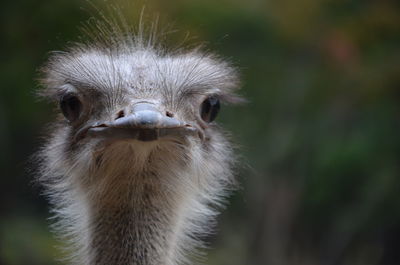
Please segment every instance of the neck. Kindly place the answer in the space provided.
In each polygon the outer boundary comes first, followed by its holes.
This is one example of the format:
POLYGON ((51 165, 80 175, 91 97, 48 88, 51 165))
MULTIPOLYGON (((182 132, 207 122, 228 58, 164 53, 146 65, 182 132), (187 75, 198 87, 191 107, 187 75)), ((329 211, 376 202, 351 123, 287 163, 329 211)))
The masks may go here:
MULTIPOLYGON (((166 153, 159 149, 148 156, 141 150, 135 149, 135 153, 126 147, 125 152, 118 151, 123 149, 118 146, 114 149, 107 148, 108 152, 101 152, 86 163, 77 163, 77 166, 62 174, 58 182, 52 182, 50 195, 60 221, 57 226, 59 233, 67 243, 67 251, 73 264, 98 265, 175 265, 187 261, 187 256, 202 245, 196 235, 210 230, 208 220, 216 215, 210 205, 219 201, 218 195, 223 195, 229 174, 223 174, 222 168, 230 168, 225 162, 214 159, 207 160, 208 167, 199 167, 192 163, 188 157, 183 156, 179 149, 166 153), (70 173, 69 179, 63 177, 70 173), (137 152, 142 155, 135 156, 137 152)), ((58 173, 48 170, 48 176, 58 173)))
POLYGON ((125 183, 118 178, 120 185, 116 186, 110 185, 113 181, 101 192, 95 198, 89 206, 92 216, 89 222, 91 228, 88 242, 90 251, 90 265, 164 265, 175 264, 174 255, 177 251, 177 246, 174 239, 182 232, 182 228, 178 226, 181 213, 180 205, 176 203, 176 195, 173 191, 169 191, 158 181, 162 176, 156 176, 149 174, 141 177, 139 181, 125 183))
POLYGON ((160 202, 160 198, 151 197, 155 194, 142 194, 141 202, 130 205, 124 204, 107 207, 101 207, 95 210, 92 225, 91 245, 92 253, 92 264, 101 265, 143 265, 170 264, 170 254, 174 246, 170 245, 171 239, 176 229, 170 216, 170 209, 165 209, 160 202))

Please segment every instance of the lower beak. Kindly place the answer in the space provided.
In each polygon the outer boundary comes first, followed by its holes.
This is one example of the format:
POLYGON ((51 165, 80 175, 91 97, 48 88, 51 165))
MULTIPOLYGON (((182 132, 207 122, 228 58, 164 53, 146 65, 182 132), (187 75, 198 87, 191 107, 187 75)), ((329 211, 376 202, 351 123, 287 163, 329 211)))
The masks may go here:
POLYGON ((132 114, 116 119, 115 121, 102 123, 89 127, 86 132, 86 135, 92 137, 99 137, 109 139, 135 139, 141 141, 153 141, 166 136, 174 136, 181 137, 186 135, 195 133, 197 130, 192 126, 172 117, 162 114, 152 103, 142 102, 134 105, 132 109, 132 114))
POLYGON ((154 128, 150 129, 136 128, 127 128, 105 127, 92 127, 87 131, 87 135, 93 137, 99 137, 109 139, 135 139, 141 141, 154 141, 158 139, 163 137, 170 136, 181 137, 189 134, 193 134, 197 131, 194 127, 186 126, 188 127, 164 128, 154 128))

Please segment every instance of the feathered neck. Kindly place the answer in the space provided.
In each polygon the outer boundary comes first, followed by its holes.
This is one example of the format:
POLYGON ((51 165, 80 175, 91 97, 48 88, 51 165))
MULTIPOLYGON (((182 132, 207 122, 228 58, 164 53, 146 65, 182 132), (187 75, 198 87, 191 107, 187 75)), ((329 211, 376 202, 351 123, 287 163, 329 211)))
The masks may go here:
POLYGON ((210 221, 216 214, 212 206, 220 205, 227 189, 231 187, 231 155, 223 156, 230 159, 219 159, 221 153, 231 154, 222 138, 217 139, 218 145, 214 145, 205 152, 204 147, 193 142, 181 144, 175 142, 165 143, 142 149, 138 146, 124 143, 93 150, 93 146, 86 145, 84 150, 80 150, 79 156, 70 155, 70 159, 53 159, 64 155, 61 149, 49 145, 43 153, 43 175, 41 179, 54 206, 54 211, 59 220, 56 226, 58 233, 67 244, 72 265, 166 265, 187 264, 189 253, 193 257, 194 251, 203 245, 198 236, 210 232, 210 221))
POLYGON ((164 176, 150 175, 142 175, 143 181, 140 186, 132 187, 128 185, 122 190, 113 190, 103 190, 107 193, 121 193, 119 194, 98 194, 97 198, 92 201, 89 206, 92 213, 89 221, 90 233, 89 250, 90 248, 90 265, 146 265, 173 264, 172 258, 177 246, 174 242, 174 235, 182 232, 177 224, 179 223, 179 218, 180 206, 173 202, 177 195, 172 192, 163 191, 159 183, 151 181, 151 178, 158 178, 164 176), (113 202, 103 198, 114 197, 113 202))
POLYGON ((107 152, 96 158, 96 169, 91 172, 90 180, 85 185, 81 185, 86 196, 89 217, 87 221, 88 233, 87 245, 89 265, 144 265, 177 264, 177 258, 182 247, 179 243, 187 232, 188 216, 190 205, 198 201, 198 196, 187 180, 191 179, 195 176, 190 162, 182 163, 183 157, 173 157, 181 154, 178 151, 170 155, 167 160, 160 159, 159 154, 164 151, 155 147, 145 150, 136 149, 135 153, 128 150, 124 153, 107 152))

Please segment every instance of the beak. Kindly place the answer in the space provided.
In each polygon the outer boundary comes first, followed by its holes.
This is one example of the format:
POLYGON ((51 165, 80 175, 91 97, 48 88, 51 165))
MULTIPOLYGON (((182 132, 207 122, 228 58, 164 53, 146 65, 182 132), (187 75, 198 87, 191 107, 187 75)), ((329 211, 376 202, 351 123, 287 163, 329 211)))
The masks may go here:
POLYGON ((130 115, 115 119, 115 121, 102 123, 87 128, 86 135, 91 137, 113 139, 135 139, 141 141, 153 141, 166 136, 183 136, 194 133, 198 130, 191 125, 162 113, 158 110, 154 104, 146 102, 141 102, 134 104, 130 115))

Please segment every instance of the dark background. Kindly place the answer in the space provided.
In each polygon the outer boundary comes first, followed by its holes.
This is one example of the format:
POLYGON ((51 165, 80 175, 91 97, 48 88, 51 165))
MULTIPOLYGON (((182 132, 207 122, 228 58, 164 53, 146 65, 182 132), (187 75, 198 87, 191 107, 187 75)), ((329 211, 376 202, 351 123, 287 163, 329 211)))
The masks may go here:
MULTIPOLYGON (((287 265, 314 264, 389 265, 400 264, 400 181, 399 177, 400 51, 400 2, 385 0, 269 0, 191 0, 147 0, 145 14, 160 13, 161 24, 172 23, 177 32, 172 34, 170 40, 177 43, 189 32, 189 42, 204 42, 207 48, 232 61, 240 70, 243 82, 242 94, 250 100, 244 106, 223 108, 219 121, 233 133, 235 141, 240 147, 243 168, 238 173, 243 187, 231 197, 229 206, 220 217, 217 235, 211 239, 207 264, 214 265, 287 265)), ((49 56, 49 51, 63 49, 69 41, 78 41, 79 28, 90 16, 96 6, 101 7, 112 2, 94 0, 90 2, 73 0, 2 1, 0 12, 0 89, 0 265, 43 265, 58 264, 59 252, 55 247, 56 242, 49 231, 48 206, 39 189, 33 185, 33 175, 29 171, 29 157, 39 148, 46 124, 54 117, 52 106, 37 100, 33 93, 37 87, 38 69, 49 56)), ((144 1, 135 1, 133 9, 125 9, 137 17, 144 1)))

